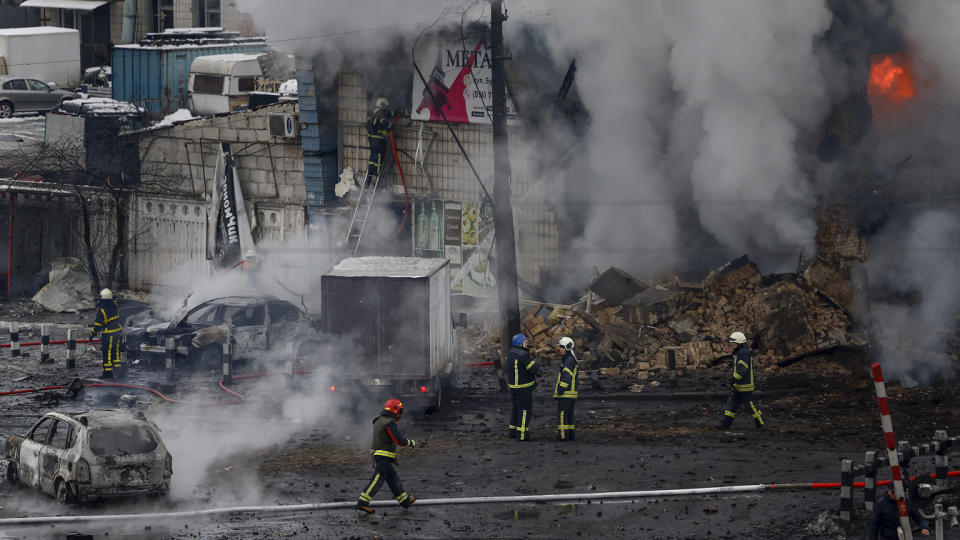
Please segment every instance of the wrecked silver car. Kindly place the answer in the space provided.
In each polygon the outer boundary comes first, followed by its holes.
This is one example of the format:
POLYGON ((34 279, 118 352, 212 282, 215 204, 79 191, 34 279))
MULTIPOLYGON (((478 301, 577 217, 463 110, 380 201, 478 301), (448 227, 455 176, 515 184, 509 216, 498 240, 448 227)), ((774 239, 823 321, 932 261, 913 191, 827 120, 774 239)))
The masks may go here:
POLYGON ((164 496, 169 492, 172 469, 172 458, 160 437, 158 429, 141 413, 113 410, 67 414, 48 412, 24 435, 12 435, 6 439, 7 479, 10 484, 33 487, 54 497, 62 504, 128 495, 146 495, 164 496))
POLYGON ((128 358, 140 356, 148 365, 163 366, 166 354, 165 344, 166 338, 173 338, 178 367, 184 358, 193 367, 219 370, 221 366, 222 345, 232 333, 234 359, 256 360, 262 353, 279 345, 294 344, 299 358, 316 348, 319 322, 311 318, 304 310, 292 303, 267 296, 246 297, 232 296, 204 302, 177 316, 171 321, 138 321, 126 331, 128 358))

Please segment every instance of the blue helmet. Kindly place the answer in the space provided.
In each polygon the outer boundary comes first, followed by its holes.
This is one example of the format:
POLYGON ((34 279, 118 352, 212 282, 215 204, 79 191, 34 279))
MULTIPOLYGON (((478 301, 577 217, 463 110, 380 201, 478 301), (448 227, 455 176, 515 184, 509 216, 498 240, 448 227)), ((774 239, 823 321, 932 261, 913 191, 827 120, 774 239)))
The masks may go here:
POLYGON ((517 334, 513 336, 512 341, 512 345, 518 347, 522 347, 524 342, 527 341, 527 337, 523 333, 517 334))

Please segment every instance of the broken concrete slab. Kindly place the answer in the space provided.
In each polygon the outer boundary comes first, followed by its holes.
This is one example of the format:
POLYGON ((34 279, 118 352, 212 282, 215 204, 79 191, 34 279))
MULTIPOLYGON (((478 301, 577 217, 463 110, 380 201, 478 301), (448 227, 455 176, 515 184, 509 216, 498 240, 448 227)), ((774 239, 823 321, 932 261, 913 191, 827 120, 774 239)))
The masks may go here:
POLYGON ((647 285, 636 279, 628 273, 616 267, 611 267, 590 284, 589 289, 598 295, 611 305, 619 305, 625 300, 634 296, 647 289, 647 285))
POLYGON ((52 273, 50 282, 34 295, 32 300, 48 311, 57 312, 76 312, 93 308, 94 300, 91 291, 91 280, 87 271, 81 267, 79 263, 70 263, 55 273, 52 273))

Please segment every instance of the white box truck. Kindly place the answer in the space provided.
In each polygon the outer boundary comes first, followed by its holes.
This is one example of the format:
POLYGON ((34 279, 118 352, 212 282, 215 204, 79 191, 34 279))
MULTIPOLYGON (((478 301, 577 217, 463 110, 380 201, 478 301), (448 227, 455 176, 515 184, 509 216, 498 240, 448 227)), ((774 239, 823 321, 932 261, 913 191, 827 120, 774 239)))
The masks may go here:
POLYGON ((80 41, 79 31, 74 29, 44 26, 36 27, 0 29, 0 75, 12 75, 55 83, 58 87, 71 90, 79 84, 81 78, 80 41))

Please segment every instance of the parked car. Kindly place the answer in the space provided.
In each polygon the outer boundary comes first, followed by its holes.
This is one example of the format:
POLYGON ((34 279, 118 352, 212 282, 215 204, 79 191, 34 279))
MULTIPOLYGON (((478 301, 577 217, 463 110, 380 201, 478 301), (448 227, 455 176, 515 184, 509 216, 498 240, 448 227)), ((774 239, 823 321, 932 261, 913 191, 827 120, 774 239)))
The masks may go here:
POLYGON ((142 412, 134 413, 118 410, 109 410, 67 414, 48 411, 25 435, 12 435, 6 439, 7 479, 10 484, 30 486, 54 497, 62 504, 120 496, 148 494, 164 497, 169 491, 172 468, 172 457, 165 446, 155 425, 147 420, 142 412))
POLYGON ((300 306, 268 296, 256 297, 233 296, 210 300, 174 317, 172 321, 160 321, 155 312, 148 312, 128 320, 125 332, 128 358, 132 359, 138 356, 149 364, 163 365, 166 353, 165 338, 174 338, 179 366, 182 358, 197 368, 220 369, 222 358, 222 346, 229 328, 233 329, 234 359, 253 360, 261 353, 280 344, 294 343, 299 357, 318 348, 318 333, 319 321, 312 319, 300 306))
POLYGON ((38 80, 20 77, 0 76, 0 118, 8 118, 16 112, 36 112, 45 113, 58 106, 65 100, 78 99, 80 94, 69 91, 57 89, 55 84, 42 82, 38 80))

